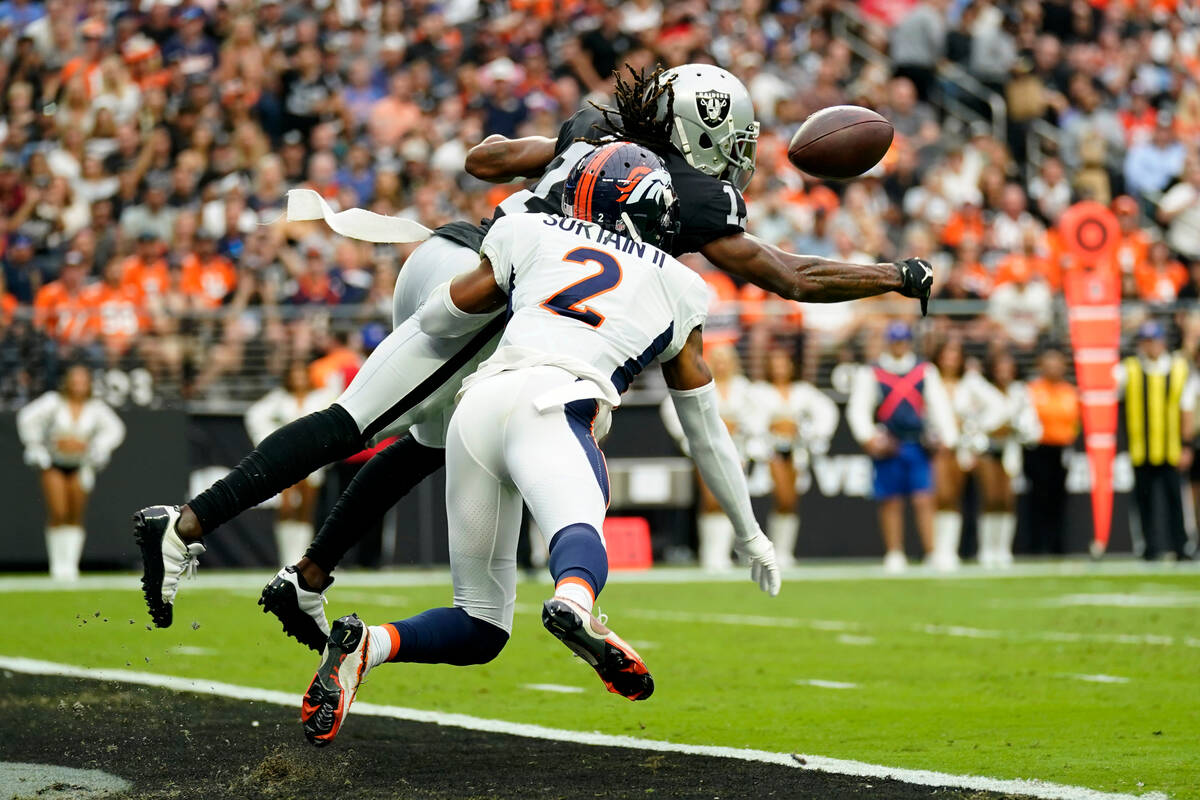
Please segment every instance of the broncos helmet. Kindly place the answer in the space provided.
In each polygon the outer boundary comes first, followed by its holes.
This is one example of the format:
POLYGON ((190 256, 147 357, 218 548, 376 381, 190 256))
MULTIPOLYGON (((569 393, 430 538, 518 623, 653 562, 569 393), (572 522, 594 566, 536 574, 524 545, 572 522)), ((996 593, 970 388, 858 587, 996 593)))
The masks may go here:
POLYGON ((759 125, 755 118, 752 101, 746 87, 731 73, 714 65, 693 63, 673 68, 664 72, 658 81, 670 83, 674 102, 669 102, 667 92, 659 100, 658 119, 672 115, 671 142, 694 168, 705 174, 727 180, 741 190, 745 189, 754 173, 759 125))
POLYGON ((612 142, 596 149, 575 164, 565 182, 562 199, 563 215, 589 221, 637 241, 667 249, 680 227, 679 201, 674 192, 670 174, 660 159, 648 150, 628 142, 612 142))

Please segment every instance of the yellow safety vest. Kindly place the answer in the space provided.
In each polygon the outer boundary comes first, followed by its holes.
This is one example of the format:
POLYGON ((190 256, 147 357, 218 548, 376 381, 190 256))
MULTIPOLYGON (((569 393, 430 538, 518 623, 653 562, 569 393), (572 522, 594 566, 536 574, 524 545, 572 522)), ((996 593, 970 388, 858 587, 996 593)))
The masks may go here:
POLYGON ((1138 356, 1125 358, 1126 382, 1125 392, 1126 422, 1130 456, 1133 466, 1139 466, 1148 463, 1152 465, 1178 464, 1182 445, 1181 436, 1181 401, 1188 375, 1188 365, 1182 357, 1172 356, 1168 374, 1146 374, 1138 356))

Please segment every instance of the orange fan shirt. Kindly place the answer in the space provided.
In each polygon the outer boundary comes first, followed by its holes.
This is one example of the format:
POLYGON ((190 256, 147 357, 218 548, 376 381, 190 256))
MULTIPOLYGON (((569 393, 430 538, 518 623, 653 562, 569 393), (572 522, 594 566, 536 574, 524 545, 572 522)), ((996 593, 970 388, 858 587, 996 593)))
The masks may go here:
POLYGON ((93 331, 93 310, 88 301, 86 288, 72 295, 60 281, 56 280, 45 285, 36 294, 34 300, 34 315, 35 325, 44 329, 53 337, 64 343, 83 342, 93 331))
POLYGON ((146 296, 163 296, 170 287, 170 276, 166 260, 161 258, 148 262, 135 255, 126 258, 122 263, 122 286, 133 287, 146 296))
POLYGON ((145 328, 147 322, 144 312, 144 294, 135 286, 122 285, 116 288, 102 282, 84 290, 85 300, 93 312, 91 322, 94 330, 111 346, 122 351, 126 349, 139 332, 145 328))
POLYGON ((190 254, 183 260, 181 276, 181 288, 184 293, 197 301, 199 305, 212 309, 220 307, 227 296, 237 287, 237 274, 232 264, 226 259, 220 256, 214 256, 203 262, 196 254, 190 254))

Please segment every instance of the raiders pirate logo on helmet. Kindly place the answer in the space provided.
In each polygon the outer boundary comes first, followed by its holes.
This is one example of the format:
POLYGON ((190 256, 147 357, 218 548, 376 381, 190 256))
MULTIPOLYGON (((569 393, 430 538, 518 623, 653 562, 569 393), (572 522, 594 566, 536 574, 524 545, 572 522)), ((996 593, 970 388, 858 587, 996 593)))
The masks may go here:
POLYGON ((729 94, 724 92, 710 90, 697 93, 695 97, 696 104, 701 120, 710 127, 715 127, 723 123, 728 115, 731 103, 729 94))

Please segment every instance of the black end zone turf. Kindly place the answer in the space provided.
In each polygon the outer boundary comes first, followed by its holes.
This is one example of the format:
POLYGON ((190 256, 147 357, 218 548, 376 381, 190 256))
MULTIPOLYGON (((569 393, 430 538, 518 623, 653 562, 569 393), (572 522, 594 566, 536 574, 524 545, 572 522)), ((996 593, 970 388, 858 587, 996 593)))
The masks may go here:
POLYGON ((912 800, 1002 800, 1005 796, 992 793, 914 786, 890 780, 855 778, 750 762, 538 740, 350 714, 334 746, 316 751, 306 743, 298 720, 299 692, 295 709, 108 682, 20 675, 5 671, 0 672, 0 737, 3 760, 101 769, 132 781, 134 788, 114 800, 271 799, 352 797, 356 800, 503 798, 534 800, 557 798, 748 798, 912 800))

